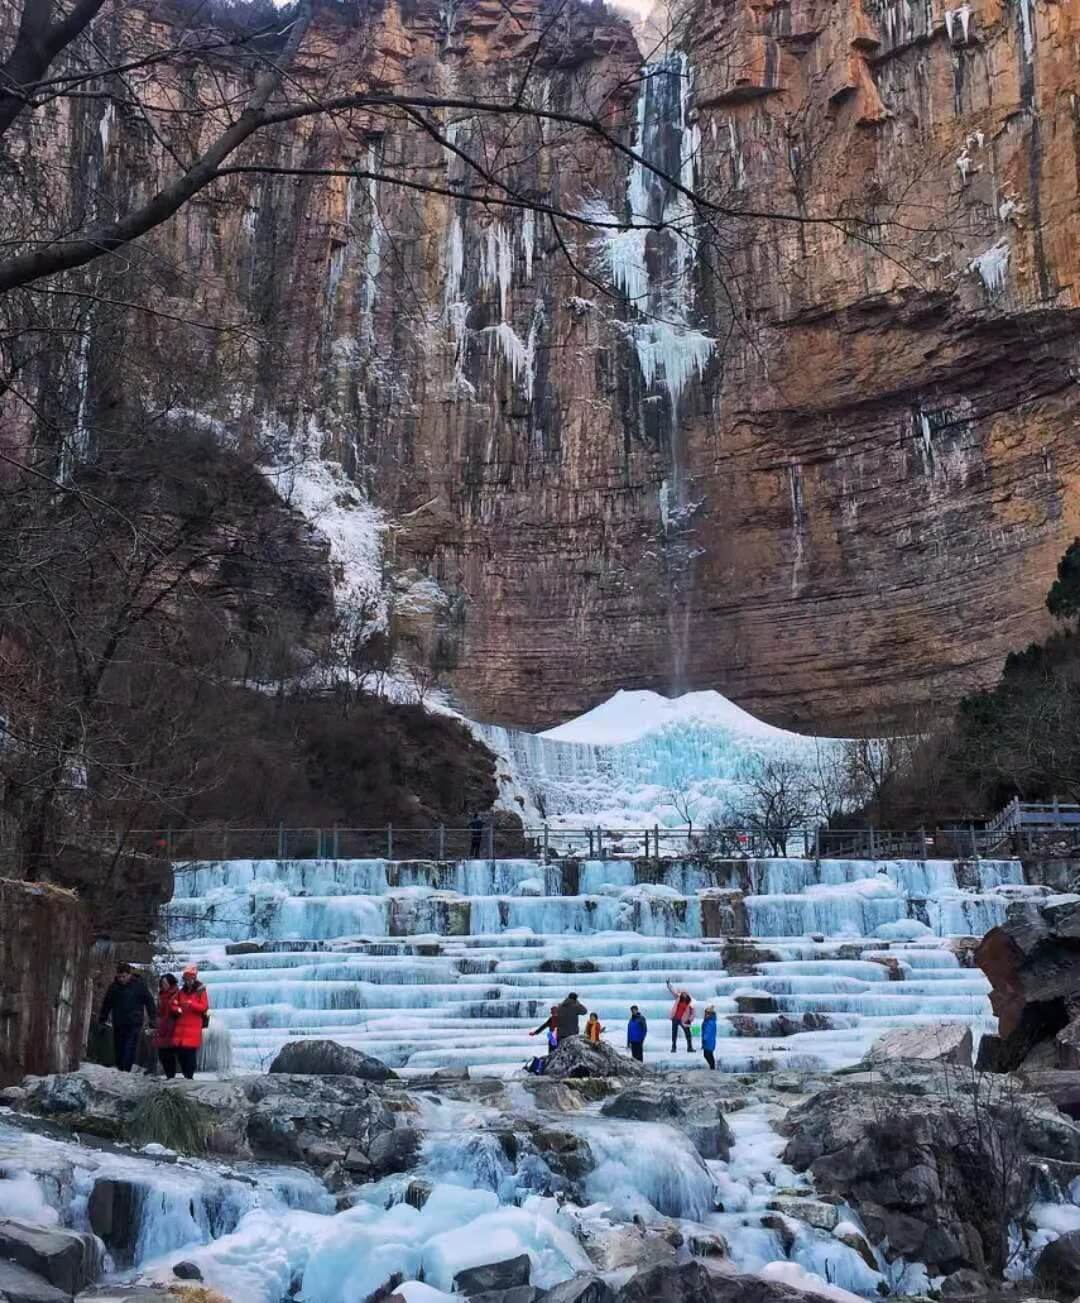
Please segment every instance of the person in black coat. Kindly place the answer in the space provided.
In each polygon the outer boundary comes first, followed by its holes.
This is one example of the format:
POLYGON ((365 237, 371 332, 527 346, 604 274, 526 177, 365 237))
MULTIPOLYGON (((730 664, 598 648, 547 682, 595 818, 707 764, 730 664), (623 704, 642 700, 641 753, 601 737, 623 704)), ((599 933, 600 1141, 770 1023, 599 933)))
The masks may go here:
POLYGON ((104 1026, 111 1018, 114 1045, 115 1065, 121 1072, 130 1072, 136 1057, 140 1037, 144 1024, 144 1015, 148 1016, 152 1025, 156 1022, 157 1010, 155 1002, 144 982, 134 971, 130 964, 120 963, 117 967, 116 974, 105 995, 98 1021, 104 1026))
POLYGON ((587 1014, 587 1009, 580 1002, 576 993, 571 993, 557 1008, 557 1037, 560 1045, 569 1037, 579 1035, 580 1031, 579 1018, 587 1014))
POLYGON ((482 838, 485 826, 480 814, 476 813, 470 820, 468 825, 470 833, 470 858, 474 859, 481 858, 482 838))

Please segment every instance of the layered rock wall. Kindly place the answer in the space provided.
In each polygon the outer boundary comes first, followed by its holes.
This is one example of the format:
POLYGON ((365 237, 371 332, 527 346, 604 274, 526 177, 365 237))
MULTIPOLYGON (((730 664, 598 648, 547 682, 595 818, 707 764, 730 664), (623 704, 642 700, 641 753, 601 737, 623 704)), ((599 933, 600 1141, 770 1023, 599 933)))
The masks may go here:
MULTIPOLYGON (((438 110, 434 135, 373 112, 304 119, 245 154, 305 175, 234 175, 201 193, 145 246, 176 272, 155 277, 157 302, 175 313, 247 323, 243 337, 150 320, 139 345, 178 374, 177 405, 282 464, 330 464, 347 508, 349 478, 380 506, 384 557, 395 572, 399 626, 438 633, 462 704, 475 716, 532 727, 567 717, 622 687, 718 688, 776 722, 840 730, 915 701, 946 701, 996 674, 1005 653, 1045 630, 1041 600, 1062 549, 1080 529, 1080 444, 1075 440, 1080 152, 1076 0, 976 0, 975 4, 701 0, 643 79, 626 24, 601 9, 468 0, 447 8, 422 0, 349 9, 321 4, 295 77, 320 92, 375 85, 599 116, 618 136, 706 197, 689 215, 674 188, 598 144, 532 119, 505 136, 467 111, 438 110), (638 251, 572 222, 447 196, 465 177, 456 146, 492 158, 515 191, 568 210, 661 218, 638 251), (309 175, 335 167, 360 169, 362 180, 309 175), (393 187, 388 175, 422 181, 428 190, 393 187)), ((147 194, 167 159, 143 121, 100 100, 71 101, 34 131, 89 161, 105 197, 147 194)), ((167 41, 176 13, 153 5, 127 9, 99 39, 167 41)), ((209 64, 197 73, 228 96, 243 91, 242 74, 209 64)))
POLYGON ((15 1081, 24 1075, 72 1071, 79 1064, 86 1041, 91 992, 87 922, 82 906, 72 893, 49 885, 0 879, 0 973, 4 974, 0 994, 0 1085, 15 1081))

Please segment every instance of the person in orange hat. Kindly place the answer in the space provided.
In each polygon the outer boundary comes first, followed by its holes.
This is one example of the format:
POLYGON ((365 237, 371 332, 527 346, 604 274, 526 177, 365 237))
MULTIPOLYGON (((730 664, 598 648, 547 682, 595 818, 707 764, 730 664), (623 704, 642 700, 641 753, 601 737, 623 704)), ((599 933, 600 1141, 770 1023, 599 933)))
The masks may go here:
POLYGON ((172 1043, 181 1072, 189 1080, 193 1078, 204 1029, 209 1024, 209 998, 205 987, 198 979, 197 968, 193 965, 183 969, 182 983, 176 997, 176 1004, 179 1010, 175 1025, 172 1043))

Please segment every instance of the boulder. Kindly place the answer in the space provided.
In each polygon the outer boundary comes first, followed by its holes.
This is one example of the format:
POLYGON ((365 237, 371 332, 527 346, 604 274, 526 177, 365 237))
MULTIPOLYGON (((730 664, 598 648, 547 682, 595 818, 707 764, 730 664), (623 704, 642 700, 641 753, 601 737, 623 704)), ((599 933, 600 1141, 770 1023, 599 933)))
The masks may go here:
POLYGON ((92 1235, 58 1228, 44 1227, 4 1218, 0 1223, 0 1257, 27 1269, 68 1295, 77 1293, 98 1279, 104 1266, 101 1247, 92 1235))
POLYGON ((601 1112, 604 1116, 637 1121, 668 1121, 683 1117, 683 1108, 678 1094, 672 1089, 662 1088, 658 1089, 644 1085, 621 1091, 602 1105, 601 1112))
POLYGON ((775 1198, 769 1202, 768 1208, 790 1218, 798 1219, 819 1230, 831 1231, 838 1225, 839 1215, 835 1205, 808 1198, 790 1196, 775 1198))
POLYGON ((1075 1120, 1080 1121, 1080 1070, 1045 1070, 1033 1071, 1025 1069, 1022 1074, 1022 1080, 1028 1088, 1041 1094, 1051 1101, 1061 1112, 1075 1120))
POLYGON ((582 1241, 591 1262, 596 1269, 605 1274, 630 1268, 639 1269, 660 1265, 673 1265, 676 1259, 676 1249, 667 1237, 655 1230, 631 1224, 590 1226, 587 1222, 581 1228, 582 1241))
POLYGON ((557 1079, 568 1078, 642 1078, 646 1075, 644 1067, 628 1056, 620 1054, 613 1046, 605 1042, 594 1045, 581 1036, 575 1036, 563 1040, 548 1058, 544 1077, 557 1079))
POLYGON ((940 1292, 944 1297, 961 1298, 970 1298, 979 1297, 989 1292, 986 1280, 977 1273, 968 1269, 961 1269, 944 1278, 940 1286, 940 1292))
POLYGON ((1074 1299, 1080 1292, 1080 1231, 1073 1231, 1061 1236, 1046 1246, 1040 1255, 1035 1267, 1035 1280, 1040 1287, 1053 1295, 1063 1299, 1074 1299))
POLYGON ((783 1282, 759 1276, 720 1273, 708 1270, 699 1262, 691 1261, 674 1269, 659 1267, 636 1273, 615 1295, 619 1303, 809 1303, 822 1297, 798 1289, 783 1282))
POLYGON ((1051 898, 1051 902, 1022 902, 1011 906, 1005 923, 990 930, 975 951, 975 960, 992 985, 991 1004, 999 1020, 997 1043, 993 1048, 993 1067, 1000 1072, 1018 1067, 1038 1043, 1053 1039, 1070 1021, 1069 1001, 1080 988, 1080 896, 1051 898))
POLYGON ((470 1297, 483 1293, 508 1290, 517 1287, 530 1285, 531 1262, 527 1253, 511 1259, 462 1270, 454 1276, 454 1291, 470 1297))
POLYGON ((538 1303, 613 1303, 616 1297, 610 1286, 598 1276, 585 1273, 579 1273, 570 1279, 555 1286, 542 1294, 538 1303))
POLYGON ((408 1171, 416 1163, 420 1148, 420 1134, 411 1128, 399 1127, 382 1133, 375 1137, 368 1149, 368 1157, 372 1166, 373 1175, 381 1177, 386 1175, 408 1171))
POLYGON ((295 1041, 286 1044, 274 1059, 269 1068, 270 1074, 281 1074, 356 1077, 366 1081, 383 1082, 395 1076, 383 1062, 361 1052, 328 1039, 295 1041))
POLYGON ((173 1275, 179 1279, 184 1280, 202 1281, 203 1277, 202 1273, 198 1265, 189 1261, 184 1260, 174 1264, 172 1269, 173 1275))
POLYGON ((838 1195, 860 1212, 870 1243, 887 1239, 893 1252, 924 1262, 931 1276, 948 1275, 963 1269, 999 1275, 1008 1261, 1008 1224, 1025 1206, 1032 1159, 1080 1161, 1080 1132, 1045 1101, 1036 1096, 991 1095, 977 1081, 973 1092, 962 1090, 947 1070, 935 1064, 883 1064, 880 1082, 848 1080, 814 1095, 787 1114, 782 1127, 790 1137, 783 1159, 797 1170, 811 1172, 818 1195, 838 1195))
POLYGON ((0 1299, 4 1299, 8 1303, 70 1303, 71 1295, 51 1284, 40 1276, 15 1262, 0 1260, 0 1299))
POLYGON ((916 1059, 949 1063, 970 1067, 973 1056, 973 1042, 971 1028, 966 1025, 951 1023, 940 1023, 911 1028, 897 1028, 886 1032, 875 1041, 867 1056, 866 1063, 871 1065, 890 1060, 916 1059))

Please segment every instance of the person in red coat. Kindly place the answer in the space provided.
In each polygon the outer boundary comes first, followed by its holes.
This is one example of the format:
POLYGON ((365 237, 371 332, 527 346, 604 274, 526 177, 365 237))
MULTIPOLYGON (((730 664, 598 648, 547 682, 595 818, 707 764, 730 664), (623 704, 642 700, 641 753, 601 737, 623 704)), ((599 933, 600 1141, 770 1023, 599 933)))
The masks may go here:
POLYGON ((199 982, 196 967, 191 966, 183 970, 182 983, 176 997, 178 1013, 173 1034, 173 1046, 179 1066, 185 1078, 190 1080, 194 1076, 198 1052, 202 1041, 203 1030, 208 1022, 209 1002, 205 986, 199 982))
POLYGON ((173 1043, 179 1008, 177 1001, 179 983, 175 975, 170 973, 164 975, 159 982, 157 1013, 154 1042, 160 1064, 167 1078, 171 1080, 175 1077, 177 1069, 176 1051, 173 1043))

